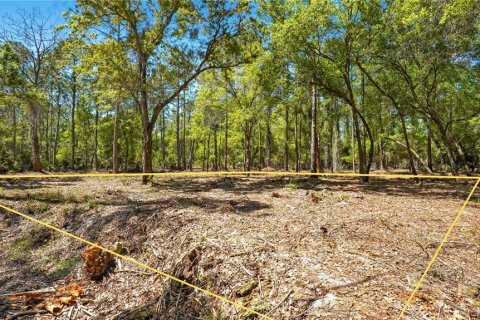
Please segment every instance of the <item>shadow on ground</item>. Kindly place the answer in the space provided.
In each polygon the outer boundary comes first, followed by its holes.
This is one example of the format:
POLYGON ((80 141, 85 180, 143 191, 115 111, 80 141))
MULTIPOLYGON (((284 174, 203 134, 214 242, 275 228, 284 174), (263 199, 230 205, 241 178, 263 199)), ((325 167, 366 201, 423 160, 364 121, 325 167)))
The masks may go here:
POLYGON ((211 179, 198 179, 192 178, 188 179, 180 178, 161 181, 152 185, 160 191, 163 189, 171 189, 178 190, 182 192, 207 192, 217 189, 237 193, 256 193, 275 190, 283 188, 290 189, 313 190, 328 189, 326 190, 377 193, 403 197, 408 195, 421 198, 440 199, 447 197, 454 199, 459 198, 465 199, 473 186, 474 181, 465 181, 426 179, 421 179, 418 184, 412 179, 393 179, 373 178, 367 183, 360 183, 358 179, 346 178, 311 178, 284 176, 274 178, 254 177, 249 178, 237 177, 231 177, 211 179))

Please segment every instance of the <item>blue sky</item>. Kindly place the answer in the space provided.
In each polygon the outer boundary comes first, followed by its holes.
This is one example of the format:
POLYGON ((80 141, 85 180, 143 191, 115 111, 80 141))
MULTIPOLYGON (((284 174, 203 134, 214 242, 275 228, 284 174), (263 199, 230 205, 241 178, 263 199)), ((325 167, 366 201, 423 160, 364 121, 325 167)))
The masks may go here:
POLYGON ((8 0, 0 0, 0 18, 6 14, 13 15, 20 10, 26 10, 28 11, 33 10, 37 10, 52 13, 52 19, 58 19, 63 22, 63 17, 62 13, 69 8, 74 6, 75 2, 74 0, 39 0, 35 1, 25 0, 18 0, 14 1, 8 0))

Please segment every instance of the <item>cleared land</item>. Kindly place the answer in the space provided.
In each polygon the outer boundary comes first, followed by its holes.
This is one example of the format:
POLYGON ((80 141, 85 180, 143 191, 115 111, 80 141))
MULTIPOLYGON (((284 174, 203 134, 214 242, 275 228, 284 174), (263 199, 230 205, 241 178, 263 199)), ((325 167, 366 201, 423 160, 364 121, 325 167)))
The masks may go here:
MULTIPOLYGON (((424 181, 420 186, 411 180, 394 180, 374 179, 368 184, 360 184, 354 179, 298 179, 290 177, 156 179, 152 185, 141 186, 139 179, 111 178, 21 180, 1 181, 0 202, 109 248, 120 242, 126 254, 161 270, 184 278, 195 284, 278 319, 392 319, 397 315, 472 186, 474 182, 424 181)), ((161 319, 233 319, 254 317, 223 302, 190 290, 126 262, 116 260, 116 266, 100 281, 87 280, 82 269, 82 253, 86 245, 43 228, 3 210, 0 216, 1 243, 0 248, 0 295, 57 286, 80 280, 84 293, 75 305, 62 307, 59 319, 115 318, 120 319, 156 318, 161 319)), ((480 318, 480 255, 480 205, 477 191, 466 209, 459 223, 406 315, 410 319, 465 317, 480 318)), ((4 298, 0 308, 0 318, 21 313, 4 298)), ((41 319, 52 318, 48 313, 30 317, 41 319)))

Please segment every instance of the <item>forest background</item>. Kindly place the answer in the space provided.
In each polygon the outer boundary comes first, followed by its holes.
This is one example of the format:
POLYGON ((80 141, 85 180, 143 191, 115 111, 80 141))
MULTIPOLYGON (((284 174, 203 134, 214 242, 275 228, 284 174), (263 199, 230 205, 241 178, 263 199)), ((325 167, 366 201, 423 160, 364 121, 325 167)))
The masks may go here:
POLYGON ((319 172, 352 170, 361 173, 379 170, 407 169, 415 175, 417 171, 471 174, 479 169, 480 140, 480 3, 474 0, 404 0, 400 1, 318 0, 306 1, 288 0, 233 1, 133 0, 81 0, 74 2, 1 2, 2 20, 0 30, 0 171, 74 171, 151 172, 161 170, 287 170, 319 172))

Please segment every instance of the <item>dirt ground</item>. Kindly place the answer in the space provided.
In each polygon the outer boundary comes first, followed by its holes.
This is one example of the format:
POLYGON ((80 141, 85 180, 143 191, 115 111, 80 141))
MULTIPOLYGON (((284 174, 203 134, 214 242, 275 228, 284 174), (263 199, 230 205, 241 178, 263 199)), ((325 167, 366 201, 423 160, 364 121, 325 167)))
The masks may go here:
MULTIPOLYGON (((0 180, 0 202, 72 233, 110 248, 121 246, 124 253, 148 265, 183 278, 201 287, 277 319, 394 319, 400 311, 447 229, 473 186, 473 182, 428 180, 418 185, 412 180, 374 179, 366 185, 349 178, 330 178, 254 177, 237 176, 212 178, 157 178, 148 186, 141 185, 139 178, 93 178, 0 180)), ((196 292, 135 265, 115 258, 115 265, 105 277, 95 281, 88 279, 82 267, 82 253, 86 245, 0 209, 0 297, 0 317, 51 319, 52 315, 34 305, 13 306, 5 294, 56 287, 72 282, 81 283, 83 293, 74 304, 63 306, 56 319, 253 319, 258 317, 202 293, 196 292), (33 316, 32 308, 40 312, 33 316)), ((406 319, 480 319, 480 199, 477 191, 406 314, 406 319)))

